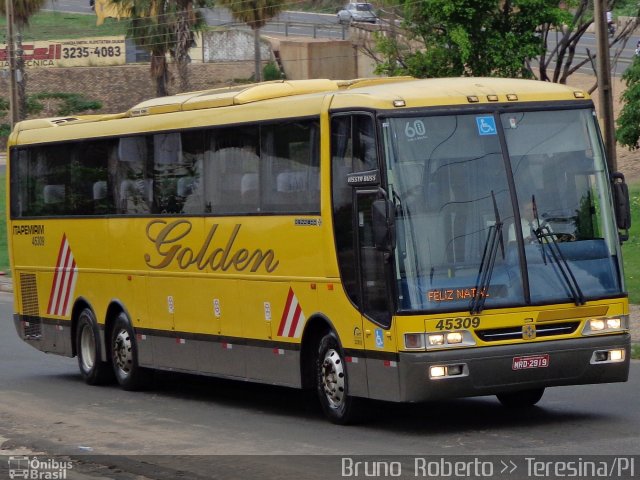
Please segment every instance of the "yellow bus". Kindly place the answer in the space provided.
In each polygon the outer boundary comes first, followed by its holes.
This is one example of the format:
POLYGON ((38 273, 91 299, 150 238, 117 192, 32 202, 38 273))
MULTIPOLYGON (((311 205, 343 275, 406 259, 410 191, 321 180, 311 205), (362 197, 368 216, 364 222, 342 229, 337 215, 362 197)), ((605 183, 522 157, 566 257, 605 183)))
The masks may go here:
POLYGON ((494 395, 505 405, 525 407, 539 402, 545 387, 627 381, 630 352, 628 306, 619 247, 630 224, 628 194, 622 176, 609 174, 592 101, 585 92, 561 85, 535 81, 485 78, 382 79, 281 81, 189 93, 146 101, 121 114, 42 119, 20 122, 10 136, 8 163, 8 230, 15 287, 14 322, 20 338, 41 351, 77 357, 81 374, 89 385, 116 379, 125 390, 141 388, 150 369, 181 371, 316 390, 324 413, 334 423, 348 423, 359 413, 362 398, 411 403, 451 397, 494 395))

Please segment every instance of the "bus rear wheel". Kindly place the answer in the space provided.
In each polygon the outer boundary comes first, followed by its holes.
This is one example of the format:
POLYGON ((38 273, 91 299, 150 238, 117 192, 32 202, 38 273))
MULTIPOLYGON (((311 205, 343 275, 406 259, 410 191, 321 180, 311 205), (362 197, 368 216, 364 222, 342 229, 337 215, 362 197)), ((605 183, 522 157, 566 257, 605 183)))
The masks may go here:
POLYGON ((103 362, 102 360, 100 335, 95 317, 90 308, 84 308, 79 315, 76 331, 75 343, 79 368, 82 377, 85 382, 90 385, 98 385, 108 383, 113 380, 113 371, 109 362, 103 362))
POLYGON ((543 387, 538 389, 534 389, 498 394, 497 397, 502 405, 509 408, 525 408, 534 406, 535 404, 539 402, 543 395, 545 390, 543 387))
POLYGON ((332 331, 323 336, 319 343, 316 359, 316 382, 318 398, 325 416, 333 423, 345 425, 357 421, 358 406, 359 402, 353 397, 348 394, 348 381, 345 361, 337 337, 332 331))
POLYGON ((138 353, 136 340, 134 331, 127 317, 124 313, 120 313, 116 319, 112 330, 111 343, 111 353, 113 368, 117 381, 124 390, 133 391, 141 389, 146 386, 149 372, 138 365, 138 353))

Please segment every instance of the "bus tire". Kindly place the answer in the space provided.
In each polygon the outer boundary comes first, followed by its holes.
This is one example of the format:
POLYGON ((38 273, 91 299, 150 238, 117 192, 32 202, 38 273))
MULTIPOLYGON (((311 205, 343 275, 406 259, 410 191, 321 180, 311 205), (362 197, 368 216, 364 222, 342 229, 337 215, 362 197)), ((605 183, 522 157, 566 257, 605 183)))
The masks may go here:
POLYGON ((344 425, 355 423, 358 419, 358 400, 348 394, 348 382, 346 366, 341 348, 337 337, 334 332, 328 332, 319 341, 316 359, 316 382, 318 398, 324 414, 332 423, 344 425))
POLYGON ((114 380, 113 370, 109 362, 102 362, 102 349, 99 332, 96 319, 90 308, 84 308, 79 315, 76 330, 75 343, 79 368, 82 377, 85 382, 90 385, 99 385, 108 383, 114 380))
POLYGON ((135 333, 126 314, 121 312, 116 319, 112 329, 111 342, 111 355, 114 374, 119 384, 124 390, 133 391, 142 389, 147 385, 148 371, 140 367, 138 363, 138 354, 135 333))
POLYGON ((538 388, 540 389, 535 389, 512 392, 504 393, 496 395, 502 405, 508 408, 525 408, 534 406, 543 396, 545 388, 538 388))

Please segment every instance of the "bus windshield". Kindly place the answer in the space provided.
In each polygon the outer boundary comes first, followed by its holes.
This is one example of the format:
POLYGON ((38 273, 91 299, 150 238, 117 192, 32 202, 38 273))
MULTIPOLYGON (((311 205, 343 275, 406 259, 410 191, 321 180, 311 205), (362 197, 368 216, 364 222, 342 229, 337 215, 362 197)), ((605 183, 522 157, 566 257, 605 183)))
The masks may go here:
POLYGON ((583 303, 587 300, 622 294, 617 231, 611 213, 610 191, 602 146, 592 109, 560 110, 511 112, 498 114, 421 115, 384 119, 383 126, 388 187, 396 206, 396 240, 395 270, 399 309, 403 311, 473 310, 480 300, 484 308, 565 302, 583 303))

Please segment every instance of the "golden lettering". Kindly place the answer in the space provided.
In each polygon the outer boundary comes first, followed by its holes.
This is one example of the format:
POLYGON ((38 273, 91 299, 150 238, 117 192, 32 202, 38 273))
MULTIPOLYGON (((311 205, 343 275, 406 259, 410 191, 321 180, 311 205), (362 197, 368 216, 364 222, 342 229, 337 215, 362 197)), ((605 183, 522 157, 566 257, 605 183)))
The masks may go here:
POLYGON ((226 242, 219 242, 225 247, 218 246, 214 248, 218 228, 217 224, 212 225, 204 241, 195 255, 193 248, 183 245, 182 241, 191 234, 192 226, 188 220, 177 220, 170 223, 164 220, 153 220, 147 226, 146 233, 147 237, 155 247, 155 253, 161 258, 154 261, 151 254, 144 254, 146 265, 154 269, 162 269, 174 264, 180 269, 185 270, 192 266, 202 271, 208 268, 213 271, 226 271, 233 269, 240 272, 248 269, 252 272, 257 272, 261 267, 270 274, 278 267, 279 263, 273 250, 269 249, 265 251, 258 249, 251 251, 244 248, 235 249, 234 245, 239 235, 241 228, 240 224, 235 225, 226 242))
POLYGON ((188 221, 184 220, 179 220, 167 225, 165 220, 154 220, 148 224, 146 231, 147 237, 155 244, 157 253, 164 257, 163 261, 156 265, 151 265, 151 256, 145 253, 145 260, 148 266, 155 269, 162 269, 169 265, 175 256, 181 249, 181 244, 170 246, 169 251, 162 251, 161 247, 167 244, 171 245, 188 235, 192 227, 188 221), (150 232, 152 227, 157 224, 165 225, 154 239, 150 232), (186 226, 182 233, 179 233, 180 226, 186 226), (169 236, 176 231, 179 231, 174 237, 169 236))

